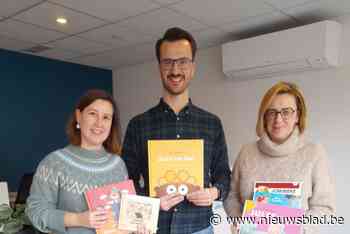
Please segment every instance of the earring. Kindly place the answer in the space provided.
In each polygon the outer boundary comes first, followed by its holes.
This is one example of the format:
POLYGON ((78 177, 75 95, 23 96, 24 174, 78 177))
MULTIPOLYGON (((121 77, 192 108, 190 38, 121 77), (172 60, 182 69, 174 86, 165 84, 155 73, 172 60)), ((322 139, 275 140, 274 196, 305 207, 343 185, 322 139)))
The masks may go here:
POLYGON ((78 122, 76 125, 76 129, 80 129, 80 124, 78 122))

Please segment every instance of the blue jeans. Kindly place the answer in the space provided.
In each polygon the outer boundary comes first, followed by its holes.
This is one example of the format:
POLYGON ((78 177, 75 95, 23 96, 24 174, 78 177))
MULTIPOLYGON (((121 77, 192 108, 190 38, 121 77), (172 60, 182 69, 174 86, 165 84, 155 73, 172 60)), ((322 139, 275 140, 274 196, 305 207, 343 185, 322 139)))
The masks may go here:
POLYGON ((194 233, 191 234, 214 234, 214 231, 212 226, 210 225, 209 227, 194 233))

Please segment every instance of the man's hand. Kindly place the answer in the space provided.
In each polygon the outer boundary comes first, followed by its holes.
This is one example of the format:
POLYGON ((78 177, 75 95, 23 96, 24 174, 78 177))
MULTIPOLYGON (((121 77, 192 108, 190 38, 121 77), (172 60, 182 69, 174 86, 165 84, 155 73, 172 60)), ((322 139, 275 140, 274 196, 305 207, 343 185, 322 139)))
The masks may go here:
POLYGON ((162 210, 167 211, 184 200, 184 196, 181 195, 177 193, 173 193, 175 194, 171 194, 160 197, 160 207, 162 210))
POLYGON ((217 199, 219 195, 219 192, 217 188, 216 187, 212 187, 210 188, 200 189, 200 190, 190 193, 186 195, 187 200, 198 206, 208 206, 212 205, 213 201, 217 199))

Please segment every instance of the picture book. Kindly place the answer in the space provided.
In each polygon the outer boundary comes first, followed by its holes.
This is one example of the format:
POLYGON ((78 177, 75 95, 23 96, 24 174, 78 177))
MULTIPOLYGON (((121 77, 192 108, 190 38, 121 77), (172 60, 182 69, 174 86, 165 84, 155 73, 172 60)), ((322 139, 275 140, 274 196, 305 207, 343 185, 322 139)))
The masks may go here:
POLYGON ((90 190, 85 193, 85 197, 87 201, 89 209, 93 211, 100 209, 106 209, 108 212, 108 221, 103 227, 96 230, 96 234, 112 234, 123 233, 119 229, 118 224, 120 211, 121 199, 123 193, 130 194, 135 194, 135 190, 134 185, 132 180, 127 180, 118 183, 114 183, 103 186, 96 188, 90 190))
POLYGON ((285 206, 280 206, 276 205, 266 204, 257 203, 251 200, 246 200, 243 212, 243 216, 245 223, 239 225, 239 234, 300 234, 303 232, 301 230, 302 216, 304 213, 304 209, 292 208, 285 206))
POLYGON ((204 171, 203 167, 204 141, 200 139, 195 139, 193 140, 149 140, 148 143, 149 180, 150 196, 155 197, 159 197, 164 195, 178 192, 183 195, 200 189, 203 185, 203 175, 204 171))
POLYGON ((151 231, 151 233, 156 233, 158 221, 160 205, 160 199, 142 196, 126 194, 122 195, 119 223, 119 228, 124 230, 133 231, 137 231, 137 225, 143 225, 146 229, 151 231))
POLYGON ((302 195, 301 197, 302 189, 302 182, 283 182, 259 181, 255 183, 254 190, 253 200, 259 203, 265 203, 275 205, 286 206, 294 208, 301 208, 302 202, 302 195))

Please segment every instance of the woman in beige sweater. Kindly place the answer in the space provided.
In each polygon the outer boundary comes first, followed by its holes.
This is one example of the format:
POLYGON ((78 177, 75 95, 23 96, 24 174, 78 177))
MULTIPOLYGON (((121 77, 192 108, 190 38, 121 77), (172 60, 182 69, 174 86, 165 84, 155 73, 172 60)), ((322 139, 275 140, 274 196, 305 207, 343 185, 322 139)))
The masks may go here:
MULTIPOLYGON (((257 123, 256 130, 259 140, 256 142, 249 144, 243 146, 234 164, 231 180, 231 186, 229 194, 224 204, 227 214, 232 217, 237 217, 242 215, 242 210, 245 200, 252 200, 255 181, 289 181, 302 182, 302 208, 305 209, 305 215, 320 216, 334 214, 335 210, 335 204, 334 185, 329 170, 329 165, 326 153, 322 145, 308 142, 304 137, 304 133, 306 124, 306 107, 303 95, 296 85, 284 82, 279 82, 267 91, 261 103, 257 123)), ((316 225, 303 225, 303 233, 316 233, 316 225)))

